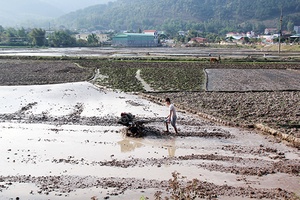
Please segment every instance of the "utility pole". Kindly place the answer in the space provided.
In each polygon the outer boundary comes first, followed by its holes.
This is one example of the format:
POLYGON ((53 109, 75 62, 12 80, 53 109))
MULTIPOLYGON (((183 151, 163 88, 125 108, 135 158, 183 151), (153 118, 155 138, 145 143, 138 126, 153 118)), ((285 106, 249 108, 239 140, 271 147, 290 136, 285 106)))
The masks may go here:
POLYGON ((280 23, 279 36, 279 45, 278 52, 280 55, 281 47, 281 42, 282 28, 282 23, 283 19, 282 8, 281 9, 280 23))

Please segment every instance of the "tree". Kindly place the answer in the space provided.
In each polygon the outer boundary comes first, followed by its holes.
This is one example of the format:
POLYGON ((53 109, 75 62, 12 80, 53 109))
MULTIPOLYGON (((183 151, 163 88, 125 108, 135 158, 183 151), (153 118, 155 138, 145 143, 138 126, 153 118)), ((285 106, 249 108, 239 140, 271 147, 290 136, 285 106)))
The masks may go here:
POLYGON ((13 28, 7 28, 7 29, 3 31, 2 35, 2 39, 1 39, 3 43, 6 43, 7 45, 11 45, 14 41, 16 37, 17 31, 13 28))
POLYGON ((2 34, 5 30, 0 24, 0 34, 2 34))
POLYGON ((257 23, 255 26, 255 27, 254 31, 258 33, 264 33, 264 31, 266 28, 266 26, 265 25, 261 23, 257 23))
POLYGON ((86 40, 82 39, 78 39, 80 40, 76 40, 78 41, 76 42, 79 47, 86 46, 88 45, 86 40))
POLYGON ((87 41, 89 45, 98 45, 99 41, 99 37, 95 34, 93 33, 89 35, 88 34, 87 41))
POLYGON ((49 41, 50 45, 56 47, 60 47, 64 46, 66 47, 71 46, 75 46, 76 44, 76 38, 72 36, 71 32, 69 31, 65 31, 59 30, 61 31, 56 31, 49 37, 49 41))
POLYGON ((29 34, 29 36, 32 40, 32 45, 37 46, 44 46, 45 44, 45 32, 46 34, 45 30, 43 30, 40 28, 36 28, 32 30, 29 34))
POLYGON ((292 21, 288 21, 287 26, 287 30, 292 32, 294 29, 294 23, 292 21))
POLYGON ((177 34, 177 38, 176 36, 175 40, 180 43, 184 43, 185 41, 185 36, 177 34))

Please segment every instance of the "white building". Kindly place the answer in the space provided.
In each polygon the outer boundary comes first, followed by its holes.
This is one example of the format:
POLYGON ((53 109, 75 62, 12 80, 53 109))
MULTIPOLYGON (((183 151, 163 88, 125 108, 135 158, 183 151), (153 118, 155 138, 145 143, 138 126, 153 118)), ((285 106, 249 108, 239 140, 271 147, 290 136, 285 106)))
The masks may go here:
MULTIPOLYGON (((101 34, 95 33, 95 34, 98 38, 99 42, 104 42, 108 41, 109 38, 107 34, 101 34)), ((93 33, 80 33, 82 34, 77 34, 76 37, 77 40, 81 39, 86 40, 88 39, 88 35, 90 35, 93 33)))
POLYGON ((295 34, 299 34, 300 32, 300 26, 294 26, 294 31, 297 33, 295 34))

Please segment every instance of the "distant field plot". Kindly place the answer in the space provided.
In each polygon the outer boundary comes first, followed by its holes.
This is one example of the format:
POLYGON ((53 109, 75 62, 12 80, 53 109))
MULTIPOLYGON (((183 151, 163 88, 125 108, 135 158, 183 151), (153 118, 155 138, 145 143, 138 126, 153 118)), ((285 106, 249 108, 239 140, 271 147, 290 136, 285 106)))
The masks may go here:
POLYGON ((93 68, 81 68, 72 62, 66 61, 55 61, 35 60, 21 60, 15 59, 13 60, 0 60, 0 85, 19 85, 50 84, 70 82, 75 82, 88 80, 93 74, 93 68))
POLYGON ((299 70, 269 69, 206 69, 207 77, 207 90, 210 91, 267 91, 276 90, 300 90, 300 74, 299 70))

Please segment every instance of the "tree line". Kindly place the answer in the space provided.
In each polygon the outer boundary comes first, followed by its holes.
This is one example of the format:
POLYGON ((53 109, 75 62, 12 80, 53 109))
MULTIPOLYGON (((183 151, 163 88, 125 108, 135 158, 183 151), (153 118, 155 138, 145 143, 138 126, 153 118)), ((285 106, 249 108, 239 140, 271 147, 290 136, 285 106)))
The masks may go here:
POLYGON ((75 35, 79 33, 68 30, 47 31, 40 28, 28 29, 27 30, 23 28, 18 29, 14 28, 4 28, 0 25, 0 46, 36 46, 43 47, 41 46, 58 47, 66 47, 85 46, 89 47, 90 46, 97 46, 101 45, 101 44, 97 35, 93 33, 89 34, 86 39, 76 39, 75 35))

